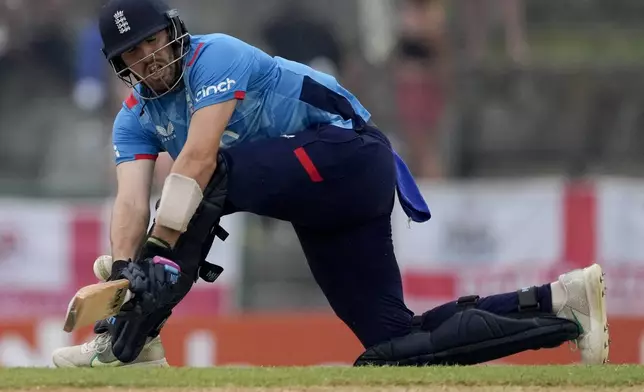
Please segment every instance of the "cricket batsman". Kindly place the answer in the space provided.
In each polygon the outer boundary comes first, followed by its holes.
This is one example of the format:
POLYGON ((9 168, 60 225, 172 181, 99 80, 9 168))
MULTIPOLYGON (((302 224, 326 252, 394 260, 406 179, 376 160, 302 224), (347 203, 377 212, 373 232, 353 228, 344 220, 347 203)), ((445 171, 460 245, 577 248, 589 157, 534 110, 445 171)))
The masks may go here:
POLYGON ((561 275, 555 282, 485 297, 469 295, 416 315, 405 305, 400 274, 392 242, 391 214, 396 198, 411 221, 427 222, 431 214, 407 167, 357 98, 333 77, 296 62, 272 56, 236 38, 224 34, 190 35, 178 12, 159 0, 110 0, 100 11, 100 31, 104 46, 102 50, 117 76, 134 90, 132 95, 125 101, 113 124, 113 140, 118 187, 113 209, 110 232, 112 264, 109 280, 127 278, 134 297, 117 316, 95 324, 96 338, 85 344, 57 349, 52 356, 57 367, 142 366, 168 366, 159 334, 170 314, 199 278, 212 281, 218 275, 204 259, 217 235, 224 240, 227 234, 219 224, 222 216, 242 211, 287 221, 293 225, 313 275, 335 313, 365 347, 353 365, 466 365, 486 362, 528 350, 556 347, 567 341, 576 341, 584 364, 606 363, 609 343, 603 274, 598 264, 561 275), (155 160, 161 151, 167 151, 174 161, 157 204, 155 218, 149 231, 151 184, 155 160), (178 276, 151 261, 156 255, 173 261, 181 268, 178 276))

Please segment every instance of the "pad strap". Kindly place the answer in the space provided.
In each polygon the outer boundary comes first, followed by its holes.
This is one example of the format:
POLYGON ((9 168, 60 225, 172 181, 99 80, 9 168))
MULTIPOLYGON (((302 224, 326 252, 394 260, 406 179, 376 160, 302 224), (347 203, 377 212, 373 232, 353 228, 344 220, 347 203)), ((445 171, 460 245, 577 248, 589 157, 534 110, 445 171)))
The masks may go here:
MULTIPOLYGON (((475 308, 481 296, 477 295, 469 295, 467 296, 462 296, 456 300, 456 306, 459 311, 468 309, 475 308)), ((423 315, 417 315, 412 318, 412 324, 411 328, 413 332, 424 330, 426 330, 429 328, 422 328, 425 323, 426 319, 431 312, 432 311, 424 313, 423 315)))
POLYGON ((520 312, 536 312, 540 311, 540 306, 538 301, 537 292, 537 288, 533 286, 534 287, 525 288, 517 291, 519 303, 518 310, 520 312))
POLYGON ((457 307, 458 307, 464 310, 466 309, 475 308, 481 296, 477 295, 470 295, 468 296, 464 296, 457 299, 456 303, 457 307))

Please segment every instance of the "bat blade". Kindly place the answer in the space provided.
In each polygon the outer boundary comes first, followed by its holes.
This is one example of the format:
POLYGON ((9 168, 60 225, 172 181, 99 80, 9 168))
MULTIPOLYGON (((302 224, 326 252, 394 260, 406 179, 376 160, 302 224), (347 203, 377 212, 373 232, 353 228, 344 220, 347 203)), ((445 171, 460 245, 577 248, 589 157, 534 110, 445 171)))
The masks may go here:
POLYGON ((130 299, 131 295, 128 289, 129 285, 129 281, 125 279, 93 284, 80 288, 70 302, 68 307, 63 329, 66 333, 74 330, 118 314, 121 307, 124 303, 130 299))

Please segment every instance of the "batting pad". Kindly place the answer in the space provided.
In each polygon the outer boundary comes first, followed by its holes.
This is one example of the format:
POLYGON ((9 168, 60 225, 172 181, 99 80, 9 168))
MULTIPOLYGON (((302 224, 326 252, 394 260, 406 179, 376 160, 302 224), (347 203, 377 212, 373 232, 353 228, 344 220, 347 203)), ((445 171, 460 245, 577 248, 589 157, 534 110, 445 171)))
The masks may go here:
POLYGON ((542 316, 531 318, 518 319, 505 317, 477 309, 468 309, 456 314, 442 324, 432 332, 417 332, 380 344, 368 349, 355 361, 354 366, 376 365, 381 366, 467 365, 478 364, 512 355, 523 351, 557 347, 567 341, 577 338, 580 333, 579 326, 573 321, 552 316, 542 316))

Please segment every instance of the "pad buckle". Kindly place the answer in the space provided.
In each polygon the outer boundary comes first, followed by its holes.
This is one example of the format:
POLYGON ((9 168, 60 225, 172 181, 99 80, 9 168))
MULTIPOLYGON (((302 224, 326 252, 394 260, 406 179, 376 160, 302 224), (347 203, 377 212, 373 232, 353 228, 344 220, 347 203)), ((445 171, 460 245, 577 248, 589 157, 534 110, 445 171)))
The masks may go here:
POLYGON ((469 295, 467 296, 463 296, 457 299, 456 304, 459 308, 460 307, 467 309, 470 308, 475 307, 480 297, 479 295, 469 295))
POLYGON ((525 312, 536 312, 540 311, 540 305, 538 301, 537 294, 537 288, 533 286, 521 289, 517 291, 519 304, 518 306, 518 310, 520 313, 525 312))
POLYGON ((411 328, 412 332, 417 332, 422 331, 423 317, 421 316, 416 315, 412 317, 412 323, 411 328))

